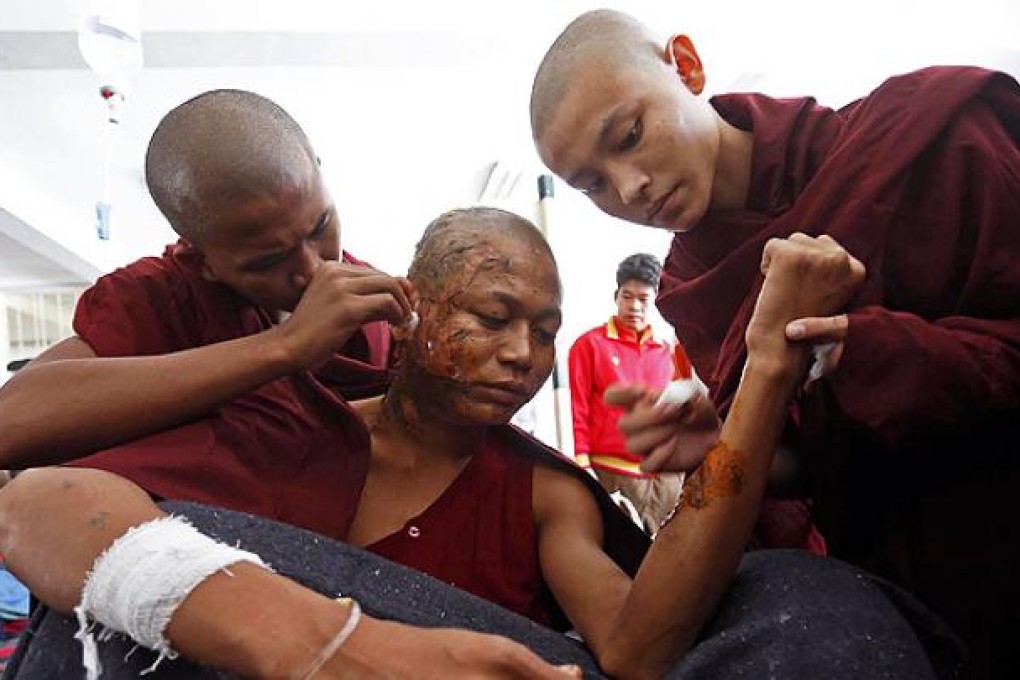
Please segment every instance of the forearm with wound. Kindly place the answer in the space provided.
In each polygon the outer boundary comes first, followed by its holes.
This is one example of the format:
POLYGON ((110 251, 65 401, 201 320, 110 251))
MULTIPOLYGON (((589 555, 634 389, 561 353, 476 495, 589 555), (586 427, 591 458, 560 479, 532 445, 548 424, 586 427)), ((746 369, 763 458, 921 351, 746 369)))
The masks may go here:
POLYGON ((660 677, 691 647, 731 581, 757 517, 774 449, 782 430, 789 400, 798 384, 806 357, 796 353, 777 356, 751 355, 733 405, 718 442, 686 483, 675 514, 660 530, 620 612, 612 642, 598 657, 608 673, 625 678, 660 677))

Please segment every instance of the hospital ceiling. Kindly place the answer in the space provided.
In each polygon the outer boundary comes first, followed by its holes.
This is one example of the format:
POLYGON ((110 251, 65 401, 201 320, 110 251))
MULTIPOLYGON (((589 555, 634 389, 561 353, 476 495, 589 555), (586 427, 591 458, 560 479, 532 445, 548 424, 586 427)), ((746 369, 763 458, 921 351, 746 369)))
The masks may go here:
POLYGON ((5 0, 0 6, 0 274, 0 287, 84 281, 123 261, 157 249, 172 236, 143 189, 141 164, 147 139, 161 116, 171 107, 204 90, 225 86, 252 89, 280 101, 304 126, 317 149, 343 219, 346 244, 379 264, 397 267, 427 220, 453 204, 473 202, 492 190, 494 163, 525 191, 533 191, 530 176, 542 171, 533 151, 527 123, 527 98, 531 75, 542 51, 568 20, 588 7, 617 6, 669 29, 690 29, 707 60, 710 89, 764 89, 775 94, 815 94, 833 104, 877 84, 880 75, 929 62, 966 61, 1020 72, 1015 27, 1020 25, 1020 4, 1012 0, 976 0, 963 15, 950 3, 862 0, 858 12, 835 25, 816 14, 816 2, 739 0, 726 3, 608 2, 521 0, 514 3, 419 1, 352 3, 323 0, 141 0, 144 69, 131 80, 121 124, 110 134, 96 78, 78 51, 77 33, 82 4, 73 0, 5 0), (99 242, 94 233, 94 204, 103 194, 109 152, 109 195, 114 206, 111 241, 99 242), (393 234, 391 255, 367 237, 382 230, 393 234), (836 78, 832 77, 836 57, 854 59, 836 78), (952 35, 981 35, 981 41, 964 45, 952 35), (790 18, 800 16, 802 29, 790 28, 790 18), (875 21, 868 13, 883 12, 887 21, 875 21), (867 48, 882 43, 882 55, 867 48))

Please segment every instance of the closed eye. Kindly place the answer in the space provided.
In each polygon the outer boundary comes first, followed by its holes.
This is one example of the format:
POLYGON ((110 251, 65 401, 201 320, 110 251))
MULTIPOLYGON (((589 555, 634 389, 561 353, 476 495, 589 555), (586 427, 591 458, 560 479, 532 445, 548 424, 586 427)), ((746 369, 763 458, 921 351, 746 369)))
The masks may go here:
POLYGON ((251 272, 260 272, 268 270, 283 262, 288 257, 288 253, 276 253, 259 259, 246 265, 244 269, 251 272))
POLYGON ((550 331, 540 328, 535 329, 535 335, 538 339, 539 342, 545 345, 553 345, 557 336, 557 331, 550 331))
POLYGON ((327 212, 318 220, 308 238, 314 240, 321 238, 325 233, 330 221, 331 217, 330 213, 327 212))
POLYGON ((479 313, 476 313, 477 318, 480 320, 483 326, 491 330, 499 330, 506 327, 509 322, 508 319, 479 313))

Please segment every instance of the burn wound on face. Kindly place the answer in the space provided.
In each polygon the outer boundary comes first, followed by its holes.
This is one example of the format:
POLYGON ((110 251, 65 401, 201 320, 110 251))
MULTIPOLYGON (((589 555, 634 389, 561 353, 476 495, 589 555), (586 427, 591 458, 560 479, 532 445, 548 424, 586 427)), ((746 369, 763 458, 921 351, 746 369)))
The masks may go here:
POLYGON ((512 263, 486 235, 471 234, 472 245, 454 244, 453 250, 445 254, 434 267, 429 268, 428 273, 442 278, 432 281, 424 298, 427 309, 431 312, 424 327, 424 331, 431 344, 428 357, 424 364, 432 366, 433 375, 456 381, 468 353, 469 345, 474 340, 472 326, 466 321, 444 327, 450 318, 454 318, 460 307, 460 298, 468 291, 473 290, 480 276, 509 275, 512 263), (436 328, 444 328, 440 333, 436 328))
POLYGON ((463 383, 478 359, 474 344, 485 341, 485 327, 480 326, 474 309, 465 309, 465 293, 478 293, 478 286, 499 288, 503 276, 508 282, 521 274, 515 267, 532 272, 541 258, 547 258, 551 280, 534 284, 559 286, 553 255, 538 229, 522 217, 494 208, 478 207, 445 213, 430 224, 418 245, 408 275, 419 295, 420 326, 401 350, 401 371, 392 389, 415 397, 399 402, 441 411, 461 399, 469 387, 463 383))

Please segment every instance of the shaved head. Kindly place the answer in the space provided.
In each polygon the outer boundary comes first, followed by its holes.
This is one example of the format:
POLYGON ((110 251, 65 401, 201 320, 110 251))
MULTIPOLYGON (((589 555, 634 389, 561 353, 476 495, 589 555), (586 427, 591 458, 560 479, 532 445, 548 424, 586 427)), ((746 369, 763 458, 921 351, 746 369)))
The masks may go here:
POLYGON ((536 73, 531 94, 530 109, 533 137, 537 140, 553 117, 559 103, 568 89, 578 68, 618 68, 622 65, 662 64, 661 42, 641 23, 629 15, 611 10, 594 10, 581 15, 569 24, 549 48, 536 73))
POLYGON ((474 207, 450 211, 436 218, 427 228, 417 245, 408 276, 424 298, 435 299, 444 288, 451 275, 462 270, 467 259, 480 249, 491 248, 495 242, 493 236, 500 236, 531 247, 548 258, 555 265, 555 259, 548 243, 538 228, 525 218, 501 209, 486 207, 474 207))
POLYGON ((153 200, 178 234, 192 242, 200 241, 222 216, 246 200, 279 191, 284 187, 304 184, 318 175, 317 159, 303 130, 284 110, 270 100, 255 93, 238 90, 214 90, 200 95, 174 108, 160 122, 150 140, 145 163, 146 182, 153 200))

